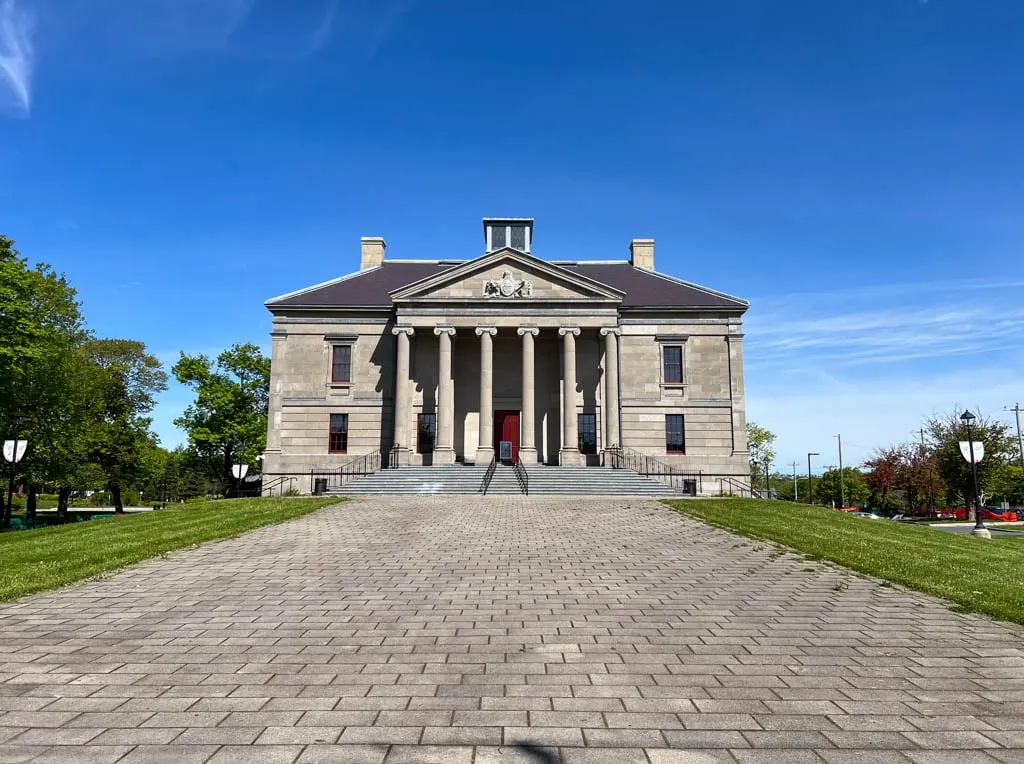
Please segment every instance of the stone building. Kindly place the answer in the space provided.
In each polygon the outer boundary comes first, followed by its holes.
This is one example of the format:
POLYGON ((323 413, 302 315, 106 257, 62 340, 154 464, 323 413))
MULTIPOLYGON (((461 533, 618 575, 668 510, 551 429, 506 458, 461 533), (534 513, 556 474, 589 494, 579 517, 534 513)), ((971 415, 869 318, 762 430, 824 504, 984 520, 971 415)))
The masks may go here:
POLYGON ((375 450, 406 465, 487 464, 495 456, 532 465, 601 465, 604 451, 620 446, 647 454, 668 465, 703 475, 702 492, 716 492, 723 476, 749 483, 742 358, 742 318, 748 302, 655 271, 653 239, 633 239, 628 260, 570 261, 542 258, 533 253, 533 219, 484 219, 485 253, 462 260, 386 259, 384 238, 363 237, 360 271, 267 301, 273 317, 271 392, 264 478, 292 474, 306 491, 311 471, 335 468, 375 450))

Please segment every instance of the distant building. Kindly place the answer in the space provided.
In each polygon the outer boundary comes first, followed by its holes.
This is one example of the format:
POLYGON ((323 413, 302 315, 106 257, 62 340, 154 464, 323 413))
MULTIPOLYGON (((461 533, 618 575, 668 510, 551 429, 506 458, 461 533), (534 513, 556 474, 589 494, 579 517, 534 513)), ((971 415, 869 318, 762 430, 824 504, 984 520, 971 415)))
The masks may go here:
POLYGON ((496 455, 529 464, 601 465, 603 451, 621 446, 702 476, 701 491, 716 494, 724 476, 750 485, 746 442, 741 320, 748 302, 655 271, 653 239, 633 239, 628 260, 582 261, 543 260, 533 253, 533 219, 484 219, 485 252, 480 256, 457 260, 387 259, 383 238, 363 237, 360 271, 267 301, 273 315, 271 393, 264 476, 293 475, 300 490, 309 490, 311 471, 338 467, 360 455, 378 451, 404 465, 487 463, 496 455))

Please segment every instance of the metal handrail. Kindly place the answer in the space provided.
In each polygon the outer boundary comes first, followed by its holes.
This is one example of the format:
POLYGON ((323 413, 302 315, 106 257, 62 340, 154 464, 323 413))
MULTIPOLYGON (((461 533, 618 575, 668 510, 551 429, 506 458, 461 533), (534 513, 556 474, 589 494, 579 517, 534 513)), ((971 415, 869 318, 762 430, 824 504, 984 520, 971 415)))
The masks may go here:
POLYGON ((720 478, 720 495, 724 495, 730 493, 743 498, 755 498, 760 499, 765 498, 761 491, 743 483, 733 478, 724 476, 720 478))
POLYGON ((280 476, 269 483, 261 486, 261 494, 268 496, 273 496, 273 492, 275 488, 282 487, 279 495, 283 496, 285 492, 283 485, 286 483, 290 483, 288 491, 293 487, 296 477, 289 475, 280 476))
POLYGON ((375 450, 356 458, 337 468, 329 469, 322 469, 314 468, 310 470, 310 487, 311 493, 316 493, 317 479, 326 481, 325 488, 329 490, 341 487, 346 483, 346 479, 373 474, 383 468, 383 460, 381 450, 375 450))
POLYGON ((626 446, 620 446, 603 450, 603 464, 614 469, 627 469, 644 476, 656 479, 665 484, 675 488, 688 489, 687 482, 692 481, 692 486, 698 495, 703 492, 703 472, 699 470, 695 472, 681 469, 664 463, 651 456, 626 446))
POLYGON ((518 457, 513 464, 513 469, 522 494, 529 495, 529 476, 525 466, 518 457))
POLYGON ((488 466, 478 492, 485 496, 495 473, 497 463, 496 458, 493 456, 488 466))
POLYGON ((394 444, 389 450, 387 464, 381 468, 396 469, 400 466, 399 459, 400 446, 398 444, 394 444))

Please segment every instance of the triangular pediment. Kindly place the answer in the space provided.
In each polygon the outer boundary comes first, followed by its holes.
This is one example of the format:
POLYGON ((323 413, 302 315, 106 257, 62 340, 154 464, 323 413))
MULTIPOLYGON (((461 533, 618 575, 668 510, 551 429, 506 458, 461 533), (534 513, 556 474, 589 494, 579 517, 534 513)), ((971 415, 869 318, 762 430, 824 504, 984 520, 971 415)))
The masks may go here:
POLYGON ((608 286, 517 250, 505 248, 461 264, 434 276, 405 286, 390 293, 395 302, 415 301, 432 302, 454 301, 565 302, 620 302, 625 294, 608 286))

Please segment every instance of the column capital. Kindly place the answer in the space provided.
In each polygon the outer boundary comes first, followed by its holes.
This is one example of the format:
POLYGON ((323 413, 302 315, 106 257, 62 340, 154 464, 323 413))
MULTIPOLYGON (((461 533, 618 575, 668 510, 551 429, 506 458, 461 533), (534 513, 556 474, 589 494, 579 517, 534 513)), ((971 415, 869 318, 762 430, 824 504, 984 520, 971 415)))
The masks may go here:
POLYGON ((524 336, 529 334, 535 337, 539 335, 539 328, 535 326, 522 326, 516 329, 519 336, 524 336))
POLYGON ((393 335, 397 336, 401 334, 405 334, 411 336, 413 335, 415 331, 414 327, 408 326, 396 326, 391 329, 393 335))
POLYGON ((621 328, 617 327, 601 327, 600 332, 601 336, 607 336, 610 334, 617 336, 621 336, 621 328))
POLYGON ((456 332, 455 328, 451 326, 436 326, 433 330, 434 334, 438 336, 445 335, 454 336, 456 332))
POLYGON ((579 336, 581 331, 579 327, 573 327, 563 326, 558 329, 559 336, 566 336, 567 334, 571 334, 574 336, 579 336))
POLYGON ((745 335, 739 332, 735 333, 730 333, 726 335, 726 341, 730 343, 734 342, 738 343, 742 342, 745 335))
POLYGON ((491 337, 495 336, 497 332, 497 328, 493 326, 479 326, 475 328, 475 332, 477 336, 482 336, 485 334, 490 335, 491 337))

